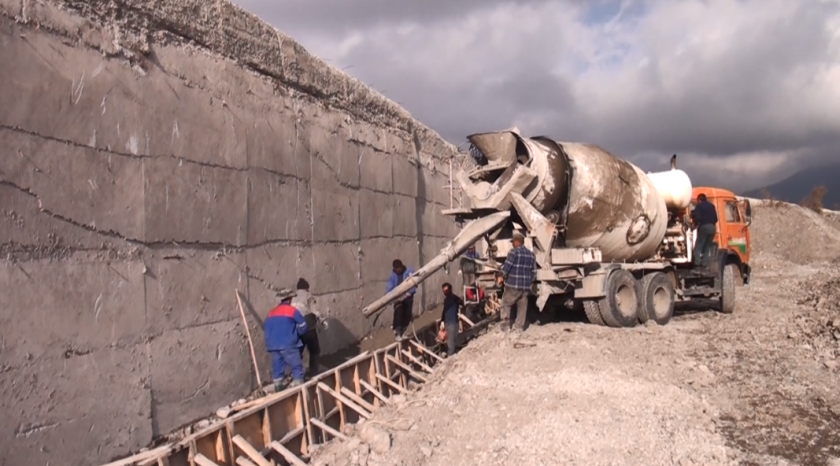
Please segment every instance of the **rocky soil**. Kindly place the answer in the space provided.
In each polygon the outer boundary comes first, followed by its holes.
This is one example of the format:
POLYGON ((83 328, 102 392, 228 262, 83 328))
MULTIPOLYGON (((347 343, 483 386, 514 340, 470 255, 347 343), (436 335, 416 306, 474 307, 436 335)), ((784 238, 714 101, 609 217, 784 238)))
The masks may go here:
POLYGON ((840 454, 840 357, 840 229, 837 222, 797 207, 757 206, 753 229, 755 274, 749 286, 740 288, 735 314, 723 315, 703 307, 683 308, 669 325, 617 330, 570 322, 533 326, 518 340, 492 330, 436 368, 431 381, 392 406, 381 409, 371 421, 356 427, 351 440, 327 445, 314 455, 313 464, 330 465, 588 465, 837 465, 840 454))

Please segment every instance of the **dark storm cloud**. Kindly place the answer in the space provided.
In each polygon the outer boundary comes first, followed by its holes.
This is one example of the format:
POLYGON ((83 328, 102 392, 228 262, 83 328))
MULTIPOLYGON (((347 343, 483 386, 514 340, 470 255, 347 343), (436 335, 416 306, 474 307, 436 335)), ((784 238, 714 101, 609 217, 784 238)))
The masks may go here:
POLYGON ((803 164, 814 163, 837 157, 840 146, 840 14, 837 1, 790 0, 580 1, 429 0, 413 2, 385 0, 286 0, 241 0, 237 2, 299 40, 307 49, 344 69, 407 108, 413 115, 456 144, 463 143, 467 134, 517 125, 527 134, 596 143, 649 169, 662 168, 670 153, 684 153, 684 166, 700 179, 716 176, 723 184, 753 186, 778 177, 803 164))

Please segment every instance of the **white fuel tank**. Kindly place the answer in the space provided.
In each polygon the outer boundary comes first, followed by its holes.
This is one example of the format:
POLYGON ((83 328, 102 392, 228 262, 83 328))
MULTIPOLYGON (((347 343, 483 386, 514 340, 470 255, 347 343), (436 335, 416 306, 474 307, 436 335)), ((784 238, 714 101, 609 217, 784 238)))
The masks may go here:
POLYGON ((664 201, 668 209, 684 209, 690 205, 692 198, 693 187, 690 178, 683 170, 676 169, 665 171, 646 174, 650 179, 664 201))

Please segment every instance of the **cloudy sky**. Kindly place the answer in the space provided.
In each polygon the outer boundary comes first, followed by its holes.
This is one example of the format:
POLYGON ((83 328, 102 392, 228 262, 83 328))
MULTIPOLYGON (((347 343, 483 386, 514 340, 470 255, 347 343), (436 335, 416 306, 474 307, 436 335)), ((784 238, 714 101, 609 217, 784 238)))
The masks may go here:
POLYGON ((596 0, 233 0, 295 38, 310 51, 365 82, 397 102, 455 144, 462 144, 468 134, 518 125, 525 135, 547 135, 559 140, 595 143, 649 170, 665 167, 671 154, 678 153, 680 166, 690 172, 696 184, 717 184, 741 191, 781 179, 802 166, 840 160, 840 0, 596 0))

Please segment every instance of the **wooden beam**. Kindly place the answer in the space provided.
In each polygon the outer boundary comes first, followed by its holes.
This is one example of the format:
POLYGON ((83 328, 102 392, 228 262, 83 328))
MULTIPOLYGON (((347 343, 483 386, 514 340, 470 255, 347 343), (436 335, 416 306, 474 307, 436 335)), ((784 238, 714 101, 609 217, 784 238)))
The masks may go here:
POLYGON ((241 456, 238 456, 235 461, 235 463, 239 466, 256 466, 255 464, 246 458, 241 456))
POLYGON ((409 341, 411 343, 421 351, 429 355, 434 358, 440 362, 444 361, 443 360, 443 359, 432 351, 421 344, 413 341, 409 341))
POLYGON ((152 464, 157 461, 157 456, 169 453, 173 445, 171 444, 167 444, 157 448, 136 454, 127 458, 109 463, 103 466, 128 466, 144 460, 151 460, 152 464))
POLYGON ((435 372, 431 367, 424 363, 419 359, 406 350, 402 350, 402 354, 408 358, 413 362, 418 365, 424 370, 429 373, 435 372))
POLYGON ((304 462, 279 442, 273 441, 270 446, 282 456, 289 463, 294 466, 307 466, 305 462, 304 462))
POLYGON ((378 373, 377 372, 376 377, 377 379, 383 382, 392 388, 401 393, 406 393, 406 389, 394 382, 388 378, 378 373))
POLYGON ((459 313, 458 316, 459 318, 471 327, 475 327, 473 326, 477 325, 465 316, 463 314, 459 313))
POLYGON ((366 419, 370 419, 372 417, 370 413, 343 395, 337 392, 322 382, 318 382, 318 387, 322 390, 327 392, 337 400, 349 407, 358 413, 358 414, 366 419))
POLYGON ((389 404, 389 401, 387 397, 379 391, 372 385, 366 381, 360 378, 360 384, 377 398, 385 404, 389 404))
POLYGON ((320 421, 316 418, 311 418, 310 421, 311 424, 319 428, 323 431, 331 435, 336 438, 344 440, 348 440, 348 437, 324 423, 320 421))
POLYGON ((264 457, 248 442, 244 438, 239 435, 235 435, 232 439, 232 442, 240 449, 258 466, 272 466, 272 464, 264 457))
POLYGON ((197 466, 219 466, 218 464, 203 455, 199 453, 194 456, 193 460, 197 466))
POLYGON ((341 387, 340 393, 347 397, 358 404, 363 408, 372 413, 372 412, 376 410, 374 406, 352 391, 345 387, 341 387))
POLYGON ((394 357, 386 354, 386 359, 390 360, 394 364, 399 368, 400 368, 416 379, 424 383, 427 382, 427 379, 414 371, 411 368, 394 357))
POLYGON ((258 388, 261 389, 262 385, 259 367, 256 359, 254 347, 244 309, 238 288, 235 291, 236 297, 248 342, 256 376, 258 388))

